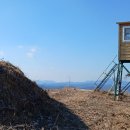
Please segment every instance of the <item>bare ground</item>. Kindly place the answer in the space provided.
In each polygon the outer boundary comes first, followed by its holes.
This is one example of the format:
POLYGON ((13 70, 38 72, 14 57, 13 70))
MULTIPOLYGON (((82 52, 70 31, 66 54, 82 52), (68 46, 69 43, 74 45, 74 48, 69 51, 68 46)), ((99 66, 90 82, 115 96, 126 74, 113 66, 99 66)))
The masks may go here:
POLYGON ((130 97, 125 97, 124 96, 123 101, 114 101, 113 95, 109 95, 105 92, 99 92, 87 91, 78 89, 68 88, 63 88, 65 89, 49 90, 48 89, 48 94, 53 98, 59 102, 63 103, 69 109, 83 121, 91 130, 130 130, 130 97))

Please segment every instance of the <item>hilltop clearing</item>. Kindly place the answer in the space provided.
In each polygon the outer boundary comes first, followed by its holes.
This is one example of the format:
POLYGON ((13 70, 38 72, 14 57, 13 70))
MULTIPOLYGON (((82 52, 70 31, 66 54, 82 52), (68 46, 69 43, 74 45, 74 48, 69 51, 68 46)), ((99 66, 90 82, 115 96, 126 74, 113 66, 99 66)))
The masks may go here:
POLYGON ((114 101, 113 99, 113 95, 109 95, 105 92, 98 92, 79 90, 81 89, 64 88, 66 89, 54 90, 49 90, 48 92, 50 96, 51 97, 60 102, 66 105, 67 109, 68 108, 74 113, 81 118, 82 121, 92 130, 130 130, 130 98, 128 97, 124 97, 123 101, 114 101))

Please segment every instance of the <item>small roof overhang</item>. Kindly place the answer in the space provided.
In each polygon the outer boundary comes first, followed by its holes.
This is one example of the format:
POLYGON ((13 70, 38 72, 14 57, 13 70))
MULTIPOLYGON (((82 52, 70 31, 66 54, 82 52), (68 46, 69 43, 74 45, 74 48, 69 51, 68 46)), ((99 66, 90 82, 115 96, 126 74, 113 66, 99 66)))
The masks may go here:
POLYGON ((130 21, 126 21, 128 22, 117 22, 116 24, 124 25, 125 24, 130 24, 130 21))

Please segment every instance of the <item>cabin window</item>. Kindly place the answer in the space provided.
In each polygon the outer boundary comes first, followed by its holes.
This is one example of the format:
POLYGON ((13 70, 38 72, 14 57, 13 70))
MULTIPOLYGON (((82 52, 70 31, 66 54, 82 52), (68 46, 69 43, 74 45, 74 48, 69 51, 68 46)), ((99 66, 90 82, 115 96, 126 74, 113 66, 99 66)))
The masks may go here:
POLYGON ((124 26, 123 29, 123 42, 130 42, 130 26, 124 26))

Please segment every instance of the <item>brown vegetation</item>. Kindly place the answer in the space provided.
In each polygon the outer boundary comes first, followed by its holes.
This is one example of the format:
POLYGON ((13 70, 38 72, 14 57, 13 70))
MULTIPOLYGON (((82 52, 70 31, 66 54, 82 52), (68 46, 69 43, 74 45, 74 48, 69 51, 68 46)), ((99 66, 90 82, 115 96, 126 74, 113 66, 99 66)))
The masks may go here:
POLYGON ((89 129, 94 130, 130 130, 130 99, 129 95, 123 97, 123 101, 114 101, 113 95, 109 95, 105 92, 96 92, 90 91, 71 88, 66 88, 62 89, 52 90, 45 91, 37 86, 37 84, 28 79, 20 69, 5 61, 0 61, 0 125, 0 130, 15 129, 13 130, 23 129, 30 130, 34 129, 38 130, 40 129, 51 130, 55 129, 64 130, 85 130, 89 129))
POLYGON ((53 130, 53 128, 58 126, 59 130, 68 130, 66 129, 72 130, 69 128, 73 126, 73 129, 78 130, 80 129, 78 128, 85 128, 85 130, 86 130, 87 126, 80 120, 80 118, 73 113, 63 104, 53 99, 48 96, 47 92, 37 86, 37 84, 26 77, 22 71, 18 68, 9 63, 4 61, 0 61, 0 130, 15 129, 13 130, 20 129, 24 129, 29 130, 34 129, 38 130, 42 128, 42 129, 49 130, 53 130))
POLYGON ((130 97, 125 97, 124 96, 123 101, 114 101, 113 96, 114 95, 109 95, 105 92, 96 92, 83 90, 75 89, 70 89, 64 88, 66 89, 56 90, 51 90, 49 91, 49 95, 60 102, 64 103, 66 106, 68 108, 74 113, 81 118, 84 123, 92 130, 130 130, 130 97))

